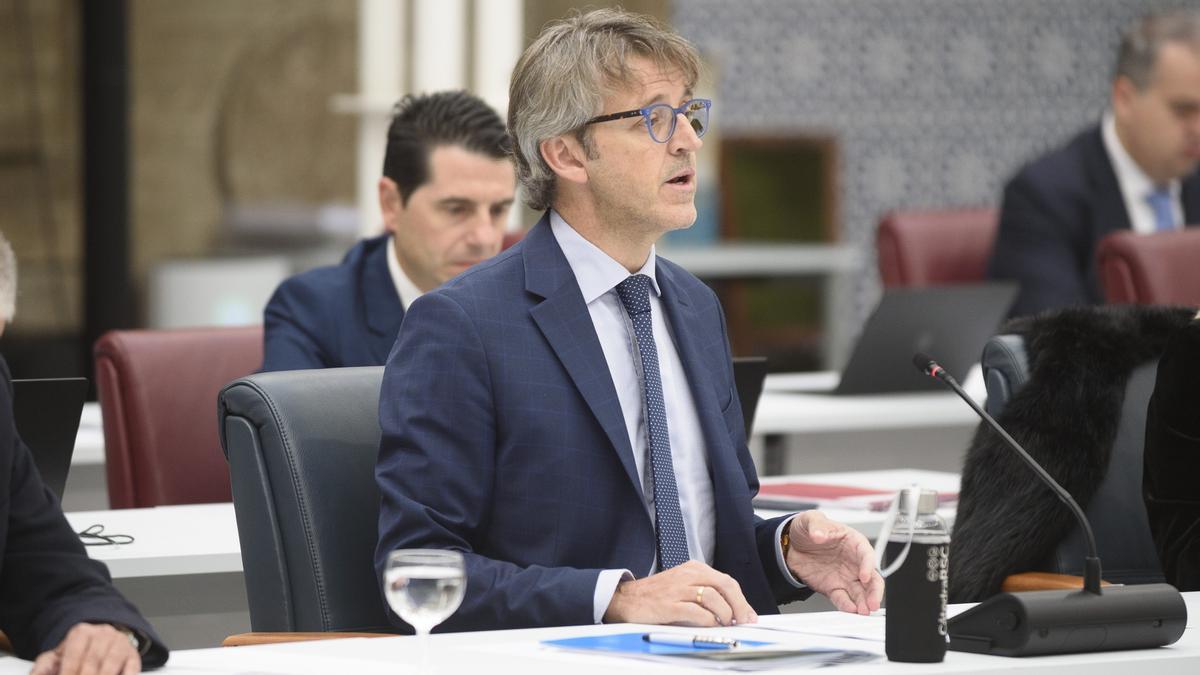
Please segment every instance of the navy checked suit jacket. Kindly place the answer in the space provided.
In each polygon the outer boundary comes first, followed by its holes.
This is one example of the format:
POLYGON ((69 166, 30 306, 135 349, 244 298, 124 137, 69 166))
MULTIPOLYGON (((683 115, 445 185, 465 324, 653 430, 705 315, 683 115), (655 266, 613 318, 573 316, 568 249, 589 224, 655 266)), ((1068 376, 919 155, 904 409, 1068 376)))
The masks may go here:
POLYGON ((287 279, 276 290, 264 311, 264 371, 383 365, 402 323, 404 309, 387 266, 388 234, 360 241, 348 251, 340 264, 310 270, 287 279))
MULTIPOLYGON (((1019 281, 1020 291, 1011 311, 1012 316, 1032 314, 1054 308, 1104 302, 1095 260, 1096 246, 1105 235, 1132 227, 1117 178, 1103 143, 1101 129, 1097 126, 1078 135, 1067 145, 1023 168, 1005 187, 997 237, 988 266, 988 278, 1019 281)), ((1182 180, 1181 198, 1186 224, 1200 223, 1200 173, 1193 173, 1182 180)))
MULTIPOLYGON (((468 577, 465 602, 444 627, 452 631, 593 623, 595 581, 602 569, 624 568, 645 577, 655 560, 655 538, 612 378, 577 282, 544 217, 521 243, 413 302, 385 367, 380 402, 382 437, 376 475, 382 498, 376 566, 380 579, 388 552, 398 548, 445 548, 464 552, 468 577)), ((722 312, 714 293, 683 269, 659 257, 656 268, 662 300, 698 411, 706 444, 715 503, 716 568, 734 577, 757 613, 777 613, 777 601, 806 597, 787 582, 775 563, 775 533, 780 520, 762 521, 750 506, 759 485, 747 447, 722 312)))

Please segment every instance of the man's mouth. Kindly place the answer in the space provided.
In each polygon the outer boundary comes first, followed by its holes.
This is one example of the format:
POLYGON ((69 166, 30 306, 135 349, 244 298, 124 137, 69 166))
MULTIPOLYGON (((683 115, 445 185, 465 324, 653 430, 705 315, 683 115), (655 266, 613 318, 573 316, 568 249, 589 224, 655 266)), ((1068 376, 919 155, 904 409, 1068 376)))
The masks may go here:
POLYGON ((689 186, 694 182, 695 174, 695 169, 688 168, 676 174, 671 178, 666 181, 665 183, 680 186, 689 186))

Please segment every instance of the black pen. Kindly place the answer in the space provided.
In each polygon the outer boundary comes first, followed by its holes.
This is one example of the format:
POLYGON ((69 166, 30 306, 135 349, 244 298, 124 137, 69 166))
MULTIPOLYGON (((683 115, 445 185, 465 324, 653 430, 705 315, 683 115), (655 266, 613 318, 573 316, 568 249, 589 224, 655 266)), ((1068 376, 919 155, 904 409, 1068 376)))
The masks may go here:
POLYGON ((736 639, 708 636, 675 634, 671 633, 647 633, 642 636, 643 641, 653 644, 696 648, 701 649, 727 649, 739 647, 739 643, 736 639))

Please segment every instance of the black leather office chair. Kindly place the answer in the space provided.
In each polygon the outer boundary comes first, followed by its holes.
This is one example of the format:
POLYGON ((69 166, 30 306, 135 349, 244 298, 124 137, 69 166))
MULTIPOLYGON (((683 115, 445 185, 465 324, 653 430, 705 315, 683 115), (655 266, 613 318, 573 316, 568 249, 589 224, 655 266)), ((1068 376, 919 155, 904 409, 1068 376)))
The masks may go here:
POLYGON ((219 393, 218 404, 220 439, 229 463, 251 621, 253 631, 342 631, 391 632, 373 565, 380 501, 373 473, 379 444, 378 406, 382 367, 260 373, 231 382, 219 393))
MULTIPOLYGON (((993 337, 985 347, 981 362, 988 393, 986 408, 1074 496, 1086 512, 1094 529, 1105 580, 1114 583, 1152 583, 1164 581, 1142 499, 1142 462, 1147 404, 1154 387, 1156 363, 1170 332, 1185 322, 1190 310, 1138 307, 1074 308, 1010 322, 1006 334, 993 337)), ((1031 571, 1080 575, 1085 552, 1084 539, 1068 510, 989 429, 980 428, 967 453, 951 555, 951 585, 953 601, 980 600, 997 591, 1007 575, 1031 571)), ((1021 588, 1017 583, 1005 582, 1005 588, 1021 588)))

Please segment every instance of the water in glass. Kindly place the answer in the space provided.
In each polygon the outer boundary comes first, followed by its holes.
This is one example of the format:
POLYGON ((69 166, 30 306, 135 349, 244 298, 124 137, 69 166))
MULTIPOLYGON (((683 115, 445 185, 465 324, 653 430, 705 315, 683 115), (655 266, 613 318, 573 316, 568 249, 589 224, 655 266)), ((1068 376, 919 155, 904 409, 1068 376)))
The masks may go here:
POLYGON ((391 608, 420 634, 424 634, 453 614, 462 602, 465 589, 465 576, 461 554, 451 551, 400 550, 392 552, 385 574, 385 593, 391 608))

